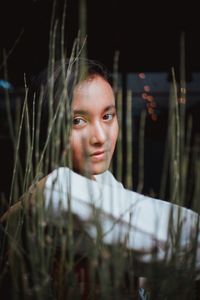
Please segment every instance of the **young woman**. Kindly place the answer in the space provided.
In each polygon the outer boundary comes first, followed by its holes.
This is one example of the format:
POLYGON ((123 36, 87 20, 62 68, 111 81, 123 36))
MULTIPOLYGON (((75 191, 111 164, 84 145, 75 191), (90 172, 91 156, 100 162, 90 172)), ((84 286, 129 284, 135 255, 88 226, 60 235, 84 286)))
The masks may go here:
MULTIPOLYGON (((87 222, 92 218, 93 208, 98 209, 103 233, 102 237, 104 242, 109 244, 118 243, 125 243, 127 248, 137 251, 139 260, 144 262, 159 261, 170 257, 176 251, 178 256, 191 248, 191 239, 197 239, 198 243, 196 258, 196 266, 198 271, 200 262, 199 243, 199 216, 194 212, 185 208, 157 199, 147 197, 124 188, 121 183, 117 182, 113 175, 108 171, 114 150, 118 134, 118 124, 114 92, 106 74, 99 67, 89 63, 86 68, 88 72, 78 80, 74 88, 72 95, 71 109, 72 113, 72 123, 69 141, 72 159, 72 168, 58 168, 48 175, 44 185, 45 208, 51 207, 53 214, 60 213, 60 210, 68 210, 67 193, 71 194, 71 209, 82 221, 87 222), (172 248, 177 234, 180 253, 172 248)), ((89 234, 96 238, 94 226, 86 227, 89 234)))
MULTIPOLYGON (((144 275, 150 264, 168 262, 175 256, 177 269, 183 265, 185 269, 190 268, 190 263, 186 258, 189 252, 193 250, 195 265, 195 271, 197 275, 200 270, 200 256, 199 247, 200 243, 199 226, 199 217, 195 212, 164 201, 144 196, 135 192, 125 189, 122 184, 117 181, 108 169, 110 165, 118 135, 118 124, 114 92, 108 78, 100 66, 87 61, 82 73, 74 67, 72 62, 71 75, 66 74, 67 97, 71 104, 71 123, 69 135, 69 142, 66 155, 71 155, 72 161, 71 167, 64 166, 56 169, 29 190, 26 196, 12 207, 1 218, 2 224, 9 221, 20 212, 31 213, 38 205, 45 210, 45 222, 53 219, 58 220, 63 216, 63 212, 70 212, 78 218, 83 229, 92 239, 100 239, 107 245, 123 244, 125 248, 132 250, 136 255, 136 264, 143 264, 143 268, 139 270, 138 275, 144 275), (101 231, 94 221, 96 215, 99 223, 101 231), (191 248, 195 245, 195 249, 191 248)), ((61 68, 54 73, 54 82, 59 81, 62 76, 61 68)), ((57 109, 61 93, 55 92, 55 106, 57 109)))

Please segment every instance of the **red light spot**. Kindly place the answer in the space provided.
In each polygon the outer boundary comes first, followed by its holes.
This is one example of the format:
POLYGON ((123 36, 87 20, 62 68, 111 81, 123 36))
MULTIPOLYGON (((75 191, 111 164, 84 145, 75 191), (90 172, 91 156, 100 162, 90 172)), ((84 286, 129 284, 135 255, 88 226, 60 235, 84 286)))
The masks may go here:
POLYGON ((186 98, 184 97, 180 97, 178 100, 179 103, 181 104, 185 104, 186 102, 186 98))
POLYGON ((151 89, 149 85, 145 85, 144 88, 145 93, 146 92, 150 92, 151 89))
POLYGON ((157 121, 158 117, 154 112, 151 116, 152 121, 157 121))
POLYGON ((145 74, 141 72, 141 73, 138 74, 139 78, 144 79, 145 79, 145 74))

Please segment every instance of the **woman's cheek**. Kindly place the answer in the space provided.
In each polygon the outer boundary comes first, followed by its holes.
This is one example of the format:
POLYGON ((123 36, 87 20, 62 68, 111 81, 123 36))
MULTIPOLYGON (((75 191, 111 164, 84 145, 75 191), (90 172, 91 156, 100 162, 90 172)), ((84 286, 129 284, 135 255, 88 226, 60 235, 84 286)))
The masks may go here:
POLYGON ((84 148, 87 146, 85 144, 86 142, 83 136, 80 131, 72 130, 72 133, 70 139, 70 144, 72 155, 73 158, 78 160, 83 159, 84 152, 84 148))
POLYGON ((77 150, 79 149, 78 140, 75 133, 72 131, 70 138, 70 143, 71 153, 73 158, 77 156, 77 150))

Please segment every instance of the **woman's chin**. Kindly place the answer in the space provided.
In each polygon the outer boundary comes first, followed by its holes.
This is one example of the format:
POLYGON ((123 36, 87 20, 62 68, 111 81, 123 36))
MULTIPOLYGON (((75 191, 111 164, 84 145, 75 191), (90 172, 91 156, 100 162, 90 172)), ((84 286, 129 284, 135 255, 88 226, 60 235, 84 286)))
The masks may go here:
POLYGON ((107 163, 101 163, 103 164, 96 165, 91 168, 91 172, 93 175, 97 175, 101 174, 106 171, 108 170, 109 166, 109 164, 107 163))
POLYGON ((94 178, 95 175, 98 175, 103 173, 109 169, 110 164, 110 160, 102 160, 104 161, 92 162, 91 161, 85 164, 79 165, 78 165, 74 163, 73 168, 72 166, 73 171, 79 174, 89 178, 94 178))
POLYGON ((90 166, 85 167, 83 171, 82 169, 82 172, 78 172, 85 176, 90 178, 94 178, 95 175, 98 175, 104 172, 109 169, 109 164, 106 162, 102 162, 100 163, 94 163, 90 164, 90 166))

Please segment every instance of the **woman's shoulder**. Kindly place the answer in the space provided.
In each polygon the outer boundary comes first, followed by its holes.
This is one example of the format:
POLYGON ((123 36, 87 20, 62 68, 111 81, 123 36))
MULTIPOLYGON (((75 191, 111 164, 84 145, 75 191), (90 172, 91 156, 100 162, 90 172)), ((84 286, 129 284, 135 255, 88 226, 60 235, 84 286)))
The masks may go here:
POLYGON ((0 217, 0 223, 4 223, 9 220, 8 219, 15 217, 17 220, 18 216, 22 215, 22 212, 29 211, 35 207, 35 206, 39 204, 39 205, 43 203, 43 192, 47 178, 47 176, 45 176, 31 185, 27 191, 18 199, 8 207, 7 211, 4 212, 0 217))

